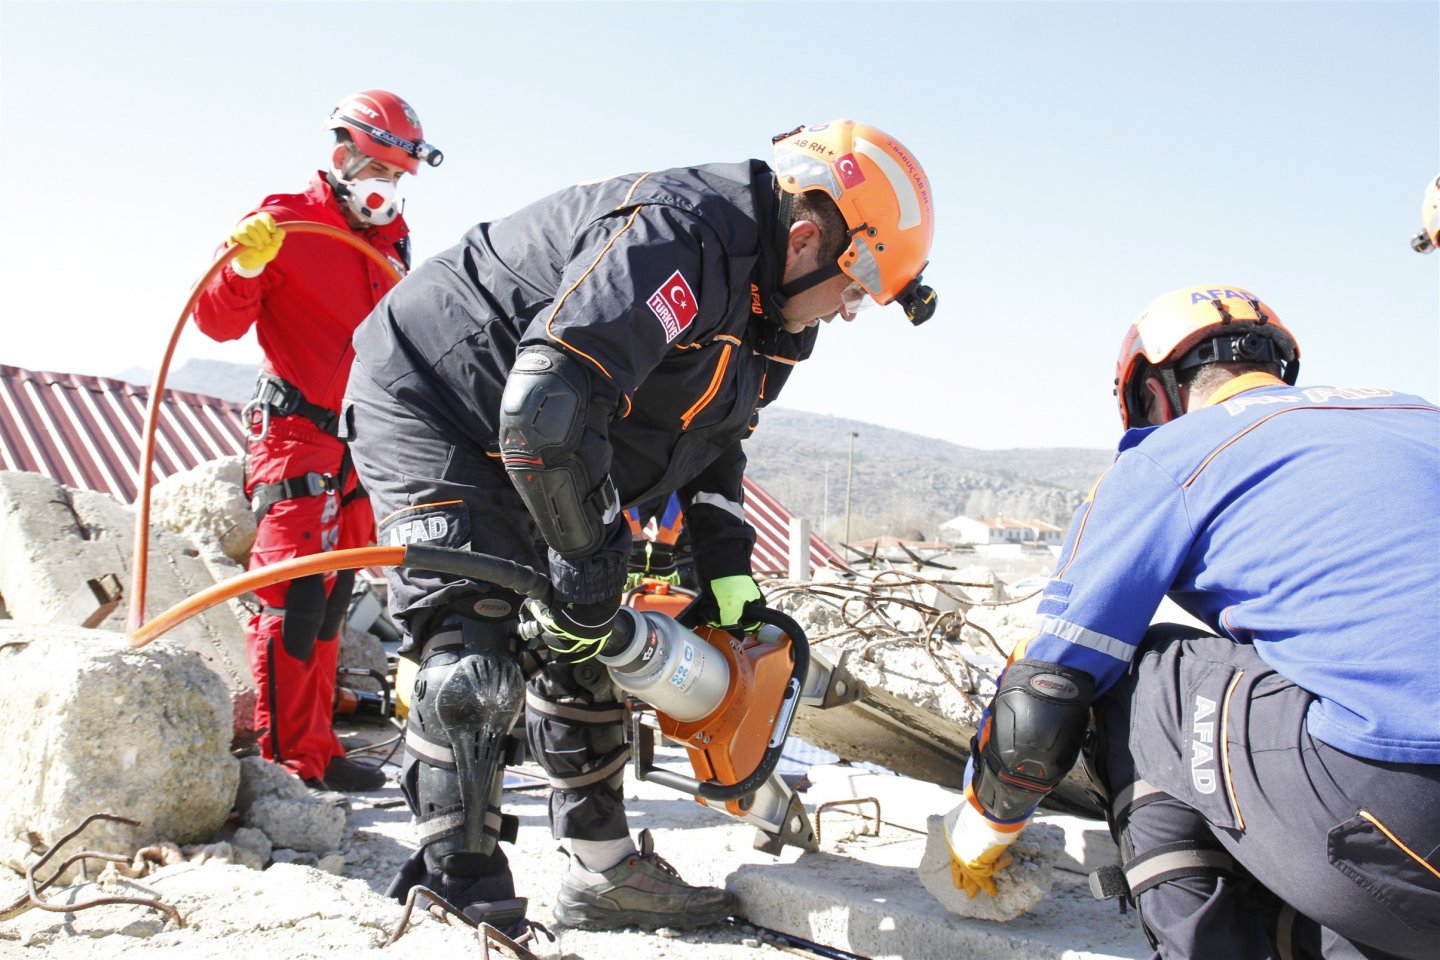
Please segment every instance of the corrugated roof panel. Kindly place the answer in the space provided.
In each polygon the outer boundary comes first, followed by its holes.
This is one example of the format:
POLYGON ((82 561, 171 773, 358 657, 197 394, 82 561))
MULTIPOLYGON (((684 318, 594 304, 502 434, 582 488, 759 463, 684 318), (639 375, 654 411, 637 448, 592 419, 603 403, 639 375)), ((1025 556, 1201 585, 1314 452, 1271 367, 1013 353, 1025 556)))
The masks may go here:
MULTIPOLYGON (((40 472, 69 487, 103 492, 129 504, 136 499, 138 462, 149 388, 109 378, 32 371, 0 364, 0 469, 40 472)), ((154 475, 157 480, 190 469, 205 461, 244 453, 245 435, 241 404, 186 391, 166 390, 155 445, 154 475)), ((758 533, 752 563, 757 572, 785 572, 788 568, 789 523, 793 515, 748 477, 745 481, 745 516, 758 533)), ((846 569, 838 553, 814 533, 809 544, 813 567, 846 569)))

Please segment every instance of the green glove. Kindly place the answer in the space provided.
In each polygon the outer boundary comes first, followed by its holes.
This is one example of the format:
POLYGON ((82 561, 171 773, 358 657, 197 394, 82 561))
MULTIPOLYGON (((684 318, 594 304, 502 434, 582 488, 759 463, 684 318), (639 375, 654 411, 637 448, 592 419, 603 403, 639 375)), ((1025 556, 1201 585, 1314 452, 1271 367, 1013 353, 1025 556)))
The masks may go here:
POLYGON ((716 619, 711 622, 711 626, 722 627, 741 626, 747 633, 759 628, 759 623, 741 624, 745 605, 752 602, 764 603, 763 596, 753 577, 744 574, 719 578, 709 582, 709 592, 715 603, 716 619))
POLYGON ((242 248, 232 262, 232 268, 236 274, 248 278, 257 277, 278 253, 285 237, 285 231, 279 227, 270 213, 260 213, 251 216, 240 222, 229 236, 230 242, 242 248))

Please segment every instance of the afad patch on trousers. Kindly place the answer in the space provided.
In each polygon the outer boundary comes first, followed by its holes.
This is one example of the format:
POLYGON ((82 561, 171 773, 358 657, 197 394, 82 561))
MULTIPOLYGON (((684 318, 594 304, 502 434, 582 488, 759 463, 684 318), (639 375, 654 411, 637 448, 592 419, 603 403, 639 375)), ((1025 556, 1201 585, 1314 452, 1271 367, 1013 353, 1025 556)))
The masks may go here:
MULTIPOLYGON (((469 512, 463 501, 448 501, 434 504, 419 504, 393 512, 379 524, 377 541, 380 545, 406 547, 415 545, 472 550, 469 512)), ((472 602, 467 596, 473 615, 483 620, 501 621, 513 618, 521 603, 521 597, 512 591, 488 583, 474 583, 471 588, 475 595, 472 602)))
POLYGON ((435 546, 465 549, 471 549, 470 523, 468 511, 461 500, 432 504, 419 504, 396 511, 385 518, 378 524, 378 545, 405 547, 413 545, 435 546))

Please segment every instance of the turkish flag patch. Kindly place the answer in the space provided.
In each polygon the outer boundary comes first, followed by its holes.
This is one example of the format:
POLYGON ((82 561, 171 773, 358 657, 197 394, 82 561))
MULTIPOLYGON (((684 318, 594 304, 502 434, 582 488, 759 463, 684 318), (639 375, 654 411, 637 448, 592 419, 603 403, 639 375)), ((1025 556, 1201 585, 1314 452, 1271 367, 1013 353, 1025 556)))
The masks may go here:
POLYGON ((691 323, 698 313, 698 304, 691 287, 678 269, 647 299, 647 304, 660 322, 665 332, 667 343, 675 340, 691 323))
POLYGON ((843 186, 848 189, 864 182, 865 178, 853 153, 849 153, 836 160, 835 164, 843 186))

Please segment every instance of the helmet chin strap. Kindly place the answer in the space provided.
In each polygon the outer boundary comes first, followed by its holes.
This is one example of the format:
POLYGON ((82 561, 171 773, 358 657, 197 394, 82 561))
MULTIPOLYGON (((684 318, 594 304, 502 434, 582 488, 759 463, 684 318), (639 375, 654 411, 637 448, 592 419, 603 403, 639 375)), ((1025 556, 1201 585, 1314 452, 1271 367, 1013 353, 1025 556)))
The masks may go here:
POLYGON ((784 302, 802 292, 842 274, 838 261, 833 261, 778 287, 778 293, 784 302))

